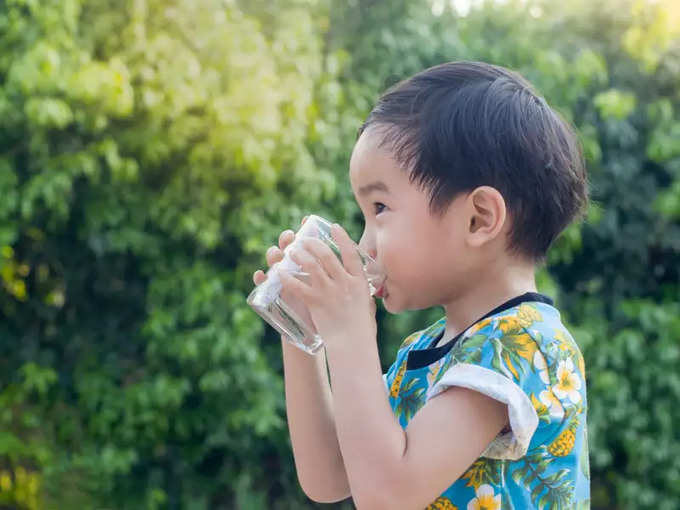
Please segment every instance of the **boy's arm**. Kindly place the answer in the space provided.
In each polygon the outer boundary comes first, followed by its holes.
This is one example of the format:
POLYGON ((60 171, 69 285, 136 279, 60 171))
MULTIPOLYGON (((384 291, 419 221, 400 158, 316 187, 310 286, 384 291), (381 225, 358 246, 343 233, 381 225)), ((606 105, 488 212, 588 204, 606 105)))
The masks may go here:
POLYGON ((287 417, 297 474, 300 485, 307 496, 316 502, 329 502, 338 501, 350 497, 350 490, 338 442, 333 415, 332 400, 326 366, 324 350, 312 356, 299 349, 282 337, 282 341, 287 417))
POLYGON ((385 394, 377 348, 368 338, 365 343, 352 342, 353 349, 343 349, 343 342, 328 342, 327 351, 331 376, 335 422, 340 446, 354 502, 359 510, 398 508, 406 510, 424 508, 464 473, 508 422, 507 405, 475 391, 457 387, 450 388, 433 398, 414 416, 406 430, 402 429, 392 412, 385 394), (357 345, 361 345, 361 352, 357 352, 357 345))

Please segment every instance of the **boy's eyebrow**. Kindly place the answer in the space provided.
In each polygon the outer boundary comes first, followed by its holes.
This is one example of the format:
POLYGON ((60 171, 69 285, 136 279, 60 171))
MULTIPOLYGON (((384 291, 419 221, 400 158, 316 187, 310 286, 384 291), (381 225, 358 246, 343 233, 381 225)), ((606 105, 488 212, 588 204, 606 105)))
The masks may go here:
POLYGON ((363 197, 367 195, 373 191, 380 191, 389 192, 387 185, 382 181, 376 181, 359 188, 358 194, 363 197))

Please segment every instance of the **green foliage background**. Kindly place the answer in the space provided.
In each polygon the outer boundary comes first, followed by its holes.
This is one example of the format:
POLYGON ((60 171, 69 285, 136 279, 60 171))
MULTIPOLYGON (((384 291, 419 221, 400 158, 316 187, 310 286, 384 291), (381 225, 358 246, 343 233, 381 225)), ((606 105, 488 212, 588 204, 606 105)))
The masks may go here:
MULTIPOLYGON (((575 1, 559 8, 549 0, 486 2, 464 14, 439 1, 303 0, 3 0, 0 7, 0 504, 9 508, 282 509, 315 507, 298 488, 285 419, 279 336, 246 306, 253 270, 264 267, 264 250, 305 214, 313 211, 341 222, 357 240, 363 226, 348 183, 347 165, 358 126, 385 87, 429 66, 449 60, 483 60, 519 70, 579 129, 587 157, 594 201, 585 224, 571 226, 557 242, 539 276, 539 290, 552 295, 585 354, 588 380, 593 509, 675 509, 680 498, 680 372, 680 42, 673 2, 650 4, 625 0, 575 1)), ((381 353, 385 370, 402 338, 442 314, 440 308, 391 316, 378 309, 381 353)))

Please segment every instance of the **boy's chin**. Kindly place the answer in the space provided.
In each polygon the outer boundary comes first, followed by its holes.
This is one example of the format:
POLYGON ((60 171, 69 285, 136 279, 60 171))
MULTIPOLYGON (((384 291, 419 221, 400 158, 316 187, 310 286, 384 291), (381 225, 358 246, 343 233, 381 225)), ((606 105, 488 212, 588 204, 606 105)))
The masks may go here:
POLYGON ((387 296, 380 298, 380 300, 384 309, 388 312, 392 314, 394 314, 398 313, 403 310, 401 310, 395 306, 395 304, 391 299, 389 293, 387 296))
POLYGON ((388 304, 387 303, 387 296, 384 297, 376 298, 381 304, 384 309, 389 312, 391 312, 391 311, 388 304))
POLYGON ((427 306, 413 305, 408 307, 395 301, 393 297, 388 294, 388 295, 380 299, 383 309, 387 312, 391 314, 398 314, 403 312, 424 310, 433 306, 437 306, 434 304, 427 306))

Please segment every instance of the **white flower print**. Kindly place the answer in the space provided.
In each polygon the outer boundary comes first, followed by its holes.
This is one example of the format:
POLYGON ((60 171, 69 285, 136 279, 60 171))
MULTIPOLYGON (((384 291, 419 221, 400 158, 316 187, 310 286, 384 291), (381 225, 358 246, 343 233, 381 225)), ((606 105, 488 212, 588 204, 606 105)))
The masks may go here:
POLYGON ((539 399, 548 409, 550 413, 550 416, 558 419, 562 419, 564 415, 564 409, 562 405, 553 392, 548 389, 543 391, 539 394, 539 399))
POLYGON ((573 361, 569 357, 568 359, 560 361, 557 371, 557 376, 558 382, 552 388, 555 395, 561 400, 568 398, 574 404, 580 402, 581 398, 579 391, 581 388, 581 381, 578 375, 574 371, 573 361))
POLYGON ((467 510, 500 510, 501 506, 501 495, 499 494, 494 496, 494 491, 492 485, 484 484, 477 488, 476 493, 476 497, 469 501, 467 506, 467 510))
POLYGON ((539 373, 540 378, 545 384, 549 384, 549 377, 547 369, 547 364, 545 359, 541 352, 538 350, 534 353, 533 362, 535 368, 539 373))

